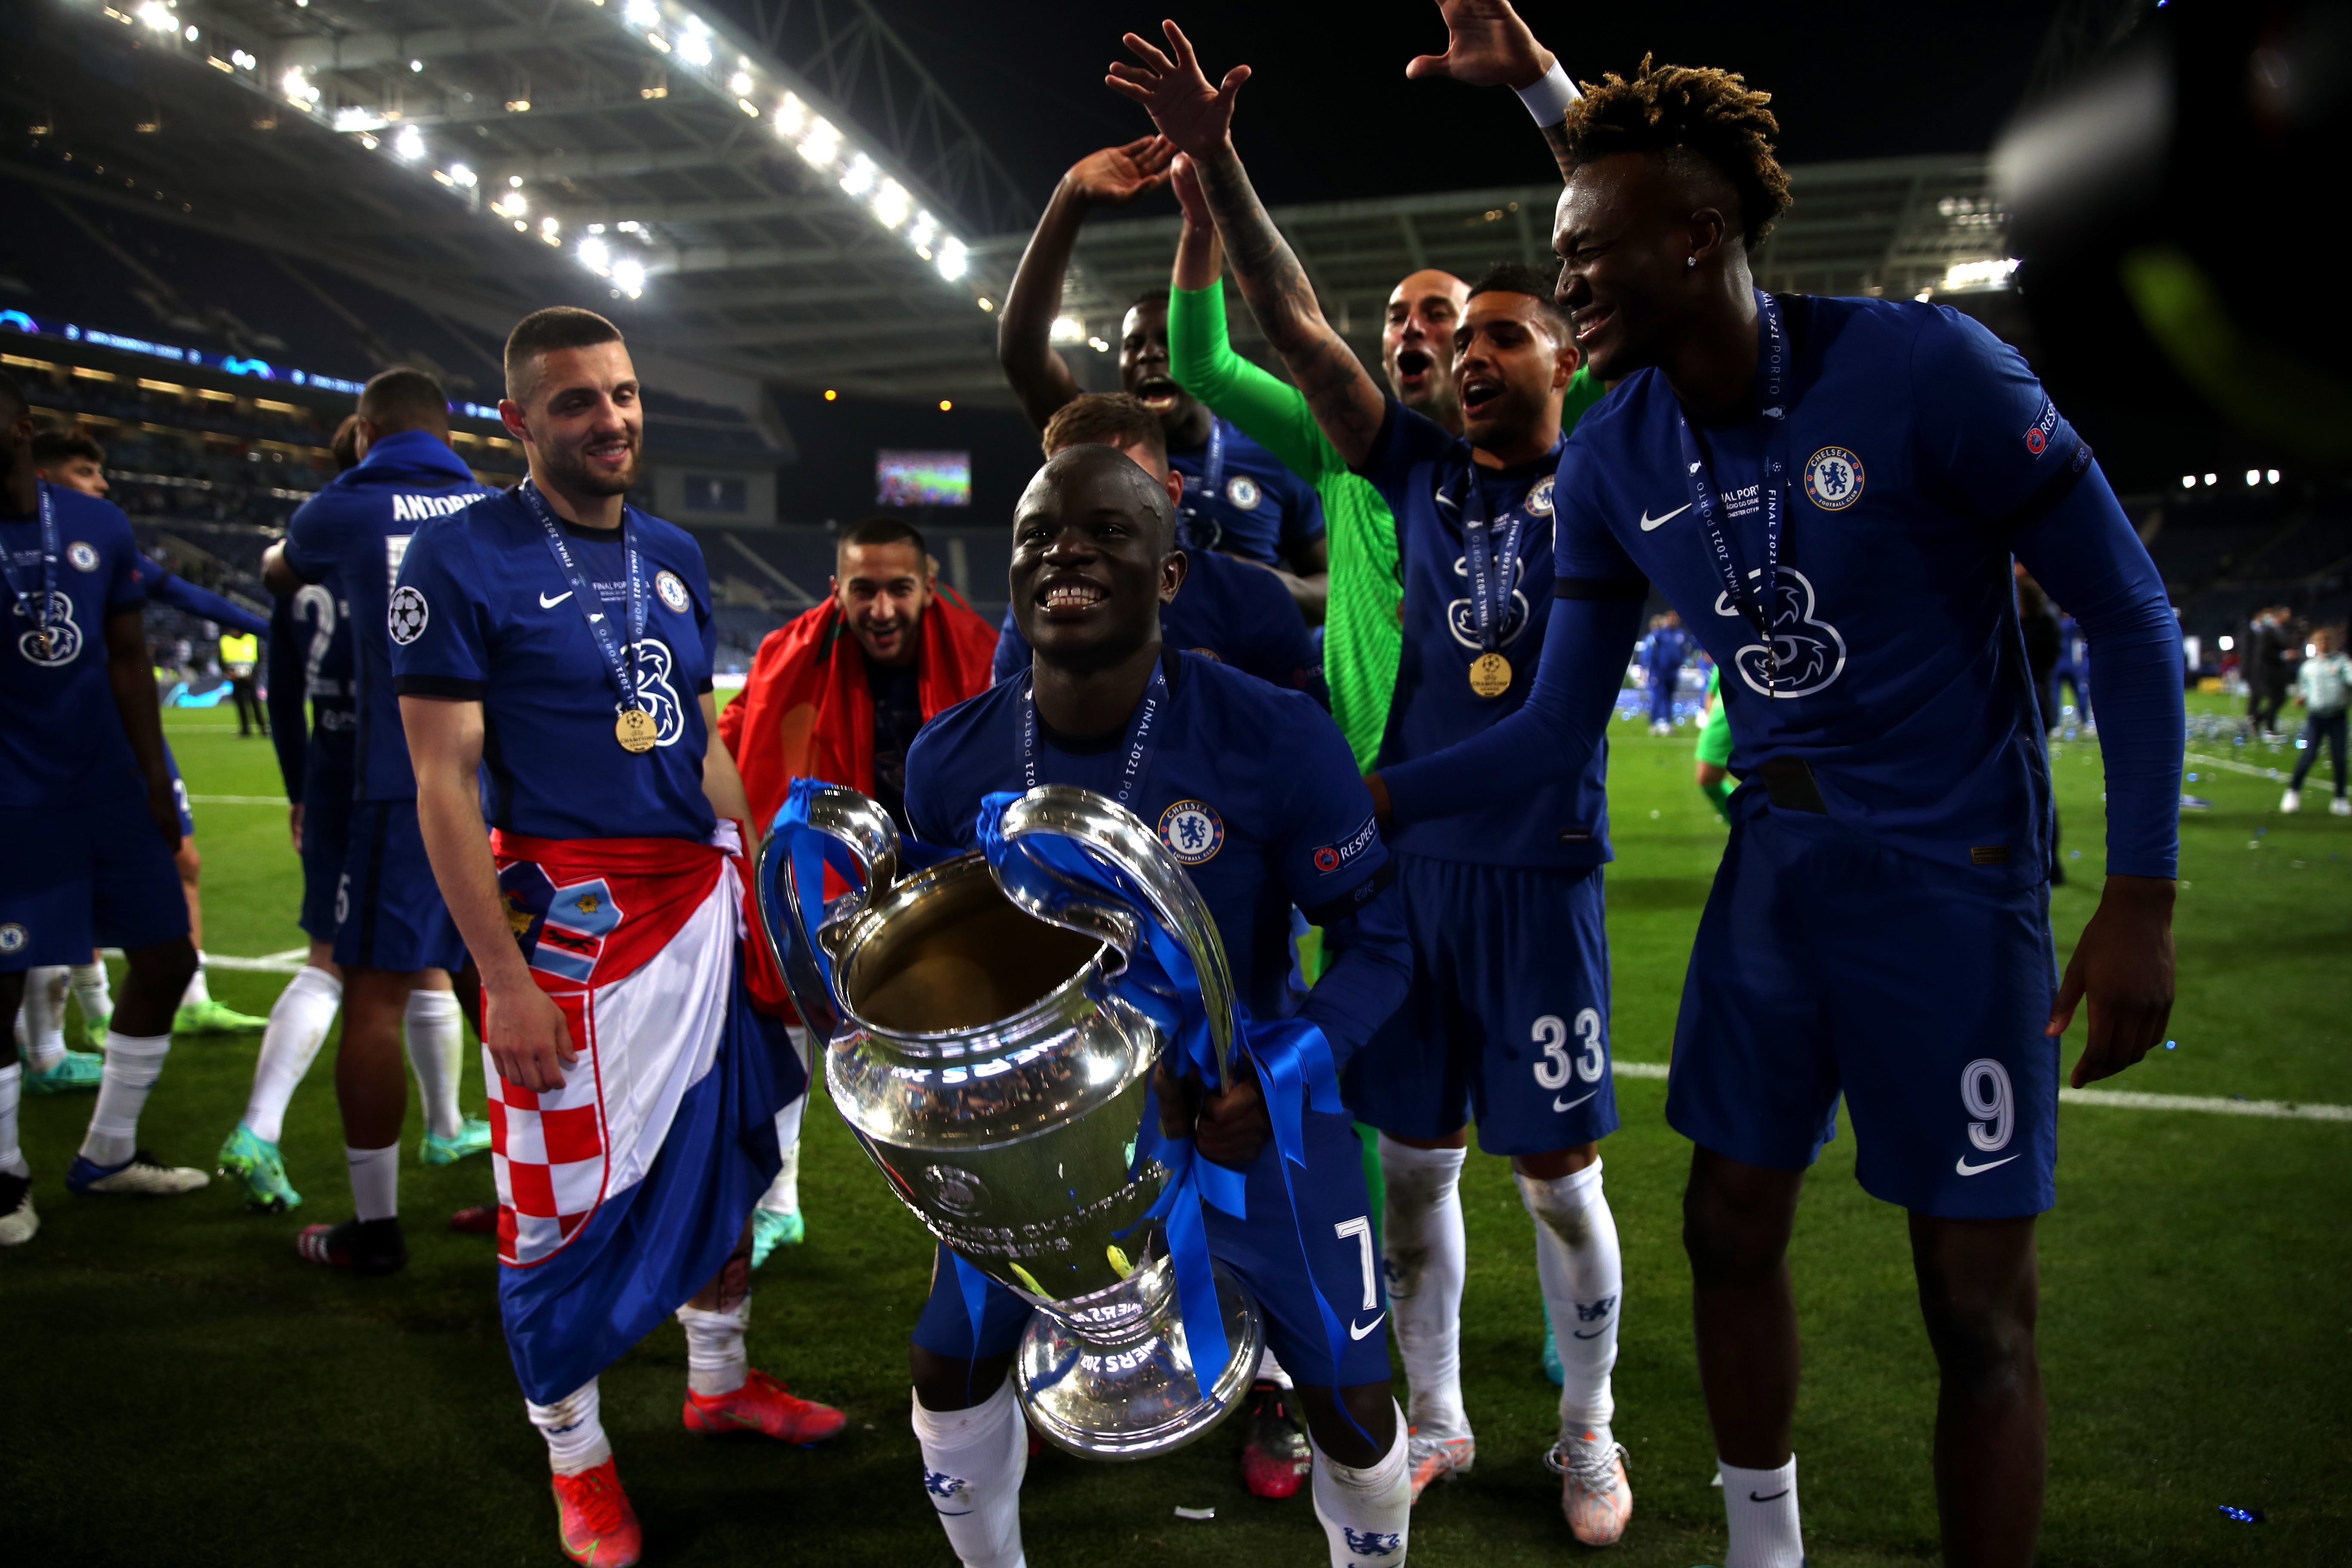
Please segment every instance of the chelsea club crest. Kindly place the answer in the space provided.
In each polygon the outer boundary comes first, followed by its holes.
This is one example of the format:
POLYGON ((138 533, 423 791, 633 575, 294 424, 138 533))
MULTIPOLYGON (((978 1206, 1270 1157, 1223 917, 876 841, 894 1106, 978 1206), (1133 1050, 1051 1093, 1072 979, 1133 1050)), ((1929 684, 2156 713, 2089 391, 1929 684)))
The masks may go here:
POLYGON ((1524 510, 1532 517, 1548 517, 1553 514, 1553 502, 1554 477, 1548 475, 1540 479, 1528 492, 1523 503, 1524 510))
POLYGON ((77 570, 85 573, 96 572, 100 564, 100 556, 95 547, 85 542, 76 541, 68 544, 65 552, 68 563, 77 570))
POLYGON ((1160 841, 1181 864, 1193 867, 1213 858, 1221 850, 1225 830, 1216 811, 1196 799, 1184 799, 1169 805, 1159 820, 1157 831, 1160 841))
POLYGON ((1262 502, 1262 491, 1257 482, 1248 476, 1236 474, 1229 479, 1226 486, 1226 498, 1233 506, 1243 511, 1254 511, 1262 502))
POLYGON ((681 578, 672 572, 664 570, 657 574, 656 580, 656 591, 662 603, 672 612, 682 613, 688 609, 690 601, 688 592, 681 578))
POLYGON ((1864 483, 1864 468, 1857 456, 1841 447, 1826 447, 1814 453, 1804 467, 1803 482, 1808 500, 1822 510, 1841 510, 1853 504, 1862 493, 1864 483))

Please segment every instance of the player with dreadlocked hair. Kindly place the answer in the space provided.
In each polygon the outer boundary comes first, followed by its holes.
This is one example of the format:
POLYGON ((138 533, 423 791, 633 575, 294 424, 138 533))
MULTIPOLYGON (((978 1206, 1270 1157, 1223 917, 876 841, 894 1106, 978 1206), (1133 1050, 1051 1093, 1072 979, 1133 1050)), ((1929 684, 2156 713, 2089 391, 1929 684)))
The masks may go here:
POLYGON ((1790 1435, 1800 1355, 1786 1252, 1802 1179, 1846 1101, 1864 1189, 1907 1210, 1920 1303, 1942 1378, 1933 1458, 1946 1563, 2023 1567, 2034 1555, 2046 1464, 2046 1421, 2035 1349, 2035 1216, 2053 1204, 2060 1039, 2083 1003, 2090 1017, 2076 1086, 2127 1069, 2163 1037, 2173 994, 2171 929, 2183 717, 2177 628, 2161 581, 2096 463, 2019 355, 1965 316, 1919 301, 1771 295, 1755 286, 1749 258, 1789 200, 1767 98, 1730 72, 1651 64, 1580 93, 1503 0, 1441 0, 1450 47, 1408 69, 1517 89, 1555 151, 1566 182, 1553 228, 1561 304, 1591 371, 1615 390, 1576 426, 1556 479, 1557 588, 1535 687, 1518 711, 1464 744, 1384 768, 1373 795, 1397 827, 1481 807, 1585 766, 1603 737, 1644 600, 1654 584, 1716 659, 1732 738, 1731 835, 1697 933, 1675 1037, 1667 1120, 1696 1145, 1683 1208, 1700 1361, 1730 1528, 1725 1568, 1798 1568, 1802 1560, 1790 1435), (2081 617, 2100 692, 2109 869, 2099 907, 2059 979, 2049 920, 2050 768, 2016 616, 2012 561, 2081 617))

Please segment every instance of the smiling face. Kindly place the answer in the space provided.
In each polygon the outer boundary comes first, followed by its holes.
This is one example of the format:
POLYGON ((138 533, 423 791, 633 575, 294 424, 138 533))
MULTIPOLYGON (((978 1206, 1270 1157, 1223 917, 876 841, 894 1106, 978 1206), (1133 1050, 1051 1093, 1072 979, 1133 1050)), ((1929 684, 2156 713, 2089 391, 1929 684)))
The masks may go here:
POLYGON ((552 486, 571 494, 603 496, 625 495, 636 482, 643 434, 643 410, 632 362, 624 343, 613 342, 583 348, 551 351, 539 357, 536 375, 526 391, 527 403, 503 403, 501 412, 529 449, 534 467, 552 486))
POLYGON ((1556 430, 1561 395, 1578 363, 1573 346, 1557 342, 1558 329, 1545 315, 1543 302, 1526 295, 1490 289, 1472 297, 1454 336, 1454 376, 1462 403, 1465 434, 1473 446, 1496 452, 1515 451, 1534 441, 1550 444, 1543 433, 1547 421, 1556 430))
POLYGON ((930 576, 926 557, 912 541, 901 540, 885 543, 853 543, 841 547, 832 587, 841 616, 865 652, 877 665, 898 668, 913 661, 918 653, 920 619, 930 599, 930 576))
POLYGON ((1185 559, 1174 544, 1174 511, 1163 489, 1118 448, 1082 444, 1058 453, 1033 479, 1016 507, 1009 584, 1015 625, 1042 662, 1081 672, 1111 668, 1159 638, 1159 605, 1174 597, 1184 577, 1185 559))
POLYGON ((1460 417, 1460 404, 1453 373, 1452 345, 1454 331, 1465 313, 1468 286, 1450 273, 1426 268, 1403 279, 1389 299, 1382 339, 1382 364, 1391 388, 1400 403, 1451 427, 1460 417))
POLYGON ((1597 378, 1612 382, 1662 361, 1685 324, 1696 317, 1706 290, 1714 285, 1705 262, 1727 239, 1725 217, 1737 200, 1703 205, 1714 193, 1694 189, 1693 178, 1650 153, 1619 153, 1579 166, 1561 194, 1556 214, 1553 247, 1562 261, 1556 299, 1574 322, 1576 343, 1597 378))
POLYGON ((103 498, 109 491, 109 486, 99 463, 85 456, 73 456, 42 469, 42 478, 93 497, 103 498))
POLYGON ((1168 310, 1164 301, 1146 301, 1130 308, 1123 320, 1118 362, 1122 390, 1139 398, 1169 428, 1185 423, 1199 405, 1174 382, 1169 372, 1168 310))

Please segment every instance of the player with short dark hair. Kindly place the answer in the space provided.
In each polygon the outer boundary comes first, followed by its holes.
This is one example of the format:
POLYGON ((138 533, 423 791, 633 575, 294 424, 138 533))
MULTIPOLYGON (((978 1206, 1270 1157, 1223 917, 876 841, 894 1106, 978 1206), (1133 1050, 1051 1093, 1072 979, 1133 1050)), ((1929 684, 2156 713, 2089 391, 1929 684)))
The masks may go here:
MULTIPOLYGON (((1310 700, 1164 645, 1158 611, 1181 590, 1187 564, 1169 490, 1118 448, 1081 443, 1052 458, 1025 489, 1014 516, 1009 589, 1033 656, 1031 671, 943 714, 923 731, 908 762, 908 819, 920 838, 970 848, 984 795, 1045 784, 1076 784, 1116 799, 1158 834, 1207 902, 1233 967, 1236 995, 1257 1017, 1303 1016, 1319 1027, 1342 1065, 1393 1006, 1404 989, 1410 958, 1357 770, 1339 731, 1310 700), (1324 926, 1336 963, 1302 999, 1293 986, 1289 917, 1294 903, 1324 926)), ((1253 1060, 1244 1054, 1223 1095, 1162 1068, 1155 1090, 1170 1135, 1192 1134, 1201 1156, 1243 1173, 1247 1220, 1205 1209, 1209 1249, 1244 1279, 1265 1311, 1269 1344, 1296 1378, 1316 1447, 1313 1490, 1335 1562, 1403 1559, 1410 1497, 1404 1441, 1379 1327, 1384 1313, 1357 1146, 1348 1115, 1306 1110, 1301 1128, 1274 1128, 1253 1060), (1303 1159, 1293 1213, 1276 1139, 1293 1135, 1303 1159)), ((992 1283, 978 1311, 968 1308, 956 1268, 942 1250, 910 1356, 927 1489, 952 1546, 968 1568, 997 1568, 1021 1562, 1019 1499, 1027 1440, 1006 1373, 1029 1306, 992 1283)))
POLYGON ((0 1030, 0 1247, 26 1243, 39 1228, 17 1122, 22 1076, 13 1026, 32 967, 83 963, 100 942, 123 947, 130 971, 106 1040, 106 1060, 88 1133, 66 1176, 68 1189, 81 1194, 176 1194, 205 1185, 201 1171, 165 1166, 136 1144, 138 1118, 170 1048, 172 1014, 196 961, 171 858, 180 828, 141 614, 144 597, 134 574, 135 549, 127 519, 114 505, 37 477, 31 406, 13 377, 0 375, 0 569, 10 601, 0 652, 0 807, 40 827, 10 844, 12 875, 0 889, 0 1009, 12 1027, 0 1030))
MULTIPOLYGON (((1288 596, 1267 573, 1213 550, 1189 549, 1184 592, 1161 608, 1161 631, 1169 646, 1213 658, 1286 689, 1301 689, 1328 706, 1314 639, 1296 614, 1286 613, 1288 596)), ((1083 394, 1058 410, 1046 423, 1040 445, 1047 458, 1076 445, 1104 445, 1118 448, 1168 487, 1172 500, 1181 496, 1184 479, 1168 462, 1163 424, 1140 399, 1123 394, 1083 394)), ((1031 651, 1020 632, 1015 606, 1007 606, 992 670, 995 681, 1015 679, 1029 668, 1031 651)))
MULTIPOLYGON (((1140 294, 1123 313, 1117 341, 1121 390, 1140 399, 1163 426, 1168 462, 1182 478, 1185 494, 1178 508, 1186 546, 1232 554, 1274 571, 1309 625, 1322 621, 1329 568, 1321 504, 1313 489, 1244 433, 1217 416, 1175 382, 1170 373, 1167 289, 1155 288, 1140 294)), ((1172 148, 1155 135, 1091 153, 1064 174, 1024 251, 999 319, 998 353, 1008 380, 1034 424, 1043 429, 1055 411, 1080 395, 1080 384, 1052 344, 1052 330, 1060 314, 1064 280, 1086 213, 1096 205, 1121 206, 1166 184, 1172 148)))
MULTIPOLYGON (((320 1050, 341 1006, 343 973, 333 958, 337 915, 354 794, 357 716, 351 611, 331 579, 276 596, 268 652, 273 736, 288 800, 289 835, 301 864, 303 889, 297 921, 310 940, 305 960, 272 1006, 259 1047, 247 1106, 215 1158, 218 1170, 240 1184, 248 1210, 281 1213, 303 1202, 288 1177, 279 1144, 286 1109, 320 1050)), ((343 419, 331 443, 341 473, 358 466, 359 415, 343 419)))
POLYGON ((1376 790, 1399 825, 1482 808, 1590 759, 1601 742, 1643 600, 1654 586, 1679 608, 1718 665, 1733 743, 1732 833, 1698 931, 1674 1042, 1667 1119, 1696 1144, 1684 1212, 1703 1381, 1718 1451, 1734 1564, 1796 1568, 1802 1559, 1790 1436, 1800 1352, 1786 1251, 1802 1179, 1845 1100, 1864 1189, 1907 1210, 1920 1304, 1942 1377, 1933 1462, 1947 1562, 2022 1565, 2033 1559, 2045 1466, 2045 1418, 2035 1349, 2035 1216, 2053 1203, 2060 1037, 2087 996, 2090 1039, 2072 1075, 2077 1085, 2126 1069, 2163 1037, 2173 993, 2170 924, 2184 725, 2179 632, 2157 572, 2093 458, 2019 355, 1962 314, 1917 301, 1772 296, 1755 288, 1748 252, 1787 201, 1765 95, 1722 69, 1651 66, 1578 92, 1506 4, 1448 4, 1449 51, 1412 68, 1520 90, 1568 174, 1553 231, 1561 302, 1597 374, 1623 380, 1573 436, 1559 470, 1559 591, 1535 690, 1517 716, 1457 749, 1383 769, 1376 790), (2062 982, 2049 925, 2050 766, 2016 615, 2012 558, 2079 616, 2091 644, 2106 773, 2108 877, 2062 982))
MULTIPOLYGON (((1467 1253, 1458 1184, 1474 1120, 1485 1152, 1507 1156, 1536 1237, 1539 1275, 1563 1369, 1558 1438, 1548 1458, 1563 1477, 1562 1509, 1580 1541, 1603 1545, 1620 1538, 1632 1508, 1611 1383, 1623 1301, 1622 1269, 1597 1143, 1618 1124, 1610 1063, 1609 966, 1601 868, 1611 859, 1601 754, 1571 774, 1547 778, 1478 814, 1415 826, 1389 838, 1415 960, 1408 998, 1351 1065, 1346 1083, 1350 1109, 1381 1132, 1386 1219, 1381 1235, 1411 1401, 1412 1495, 1472 1468, 1476 1448, 1460 1384, 1460 1310, 1467 1253)), ((1228 134, 1242 67, 1213 90, 1171 22, 1172 57, 1129 34, 1139 65, 1112 67, 1113 83, 1145 106, 1190 162, 1250 308, 1335 451, 1389 501, 1403 569, 1403 643, 1381 763, 1432 754, 1493 728, 1526 700, 1551 601, 1552 479, 1580 356, 1541 273, 1512 264, 1491 268, 1469 289, 1451 345, 1465 426, 1460 436, 1383 394, 1320 310, 1304 270, 1258 202, 1228 134)))
POLYGON ((402 1041, 424 1097, 427 1131, 419 1157, 437 1165, 489 1149, 488 1123, 461 1115, 457 1096, 463 1049, 462 1016, 448 976, 465 963, 466 950, 432 879, 417 822, 416 790, 393 683, 392 647, 410 628, 394 602, 394 579, 412 537, 426 520, 462 511, 490 494, 449 445, 447 405, 436 381, 404 367, 377 374, 360 393, 353 446, 361 459, 295 511, 286 540, 264 554, 264 583, 274 594, 295 595, 307 584, 326 585, 351 612, 355 679, 354 795, 336 900, 333 958, 341 970, 343 1022, 335 1071, 355 1214, 350 1222, 304 1226, 298 1238, 299 1256, 311 1262, 381 1275, 404 1268, 407 1248, 397 1220, 398 1138, 407 1102, 402 1041))
MULTIPOLYGON (((712 711, 717 632, 704 561, 690 535, 627 504, 643 438, 641 388, 618 330, 588 312, 558 309, 526 317, 509 339, 503 422, 528 455, 530 477, 515 489, 425 521, 404 554, 392 604, 392 663, 417 782, 421 837, 438 886, 480 970, 496 1149, 500 1314, 530 1419, 547 1440, 563 1550, 583 1563, 635 1563, 642 1539, 600 1421, 598 1374, 673 1313, 686 1329, 689 1432, 753 1431, 803 1445, 835 1436, 845 1418, 748 1365, 751 1211, 777 1170, 772 1120, 806 1080, 780 1022, 753 1009, 743 924, 747 802, 712 711)), ((780 1005, 780 978, 761 994, 780 1005)))

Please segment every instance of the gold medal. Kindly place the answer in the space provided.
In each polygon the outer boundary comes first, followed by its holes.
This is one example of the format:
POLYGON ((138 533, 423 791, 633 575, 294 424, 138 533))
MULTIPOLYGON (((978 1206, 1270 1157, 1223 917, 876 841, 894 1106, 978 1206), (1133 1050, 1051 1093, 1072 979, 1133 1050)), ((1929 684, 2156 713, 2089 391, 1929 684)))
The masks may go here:
POLYGON ((1473 660, 1469 668, 1468 682, 1475 694, 1485 699, 1494 699, 1503 694, 1509 689, 1513 675, 1512 666, 1505 657, 1494 652, 1486 652, 1473 660))
POLYGON ((657 726, 652 715, 641 708, 629 708, 620 711, 614 726, 616 740, 624 750, 632 753, 641 753, 653 749, 656 742, 657 726))

